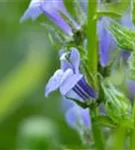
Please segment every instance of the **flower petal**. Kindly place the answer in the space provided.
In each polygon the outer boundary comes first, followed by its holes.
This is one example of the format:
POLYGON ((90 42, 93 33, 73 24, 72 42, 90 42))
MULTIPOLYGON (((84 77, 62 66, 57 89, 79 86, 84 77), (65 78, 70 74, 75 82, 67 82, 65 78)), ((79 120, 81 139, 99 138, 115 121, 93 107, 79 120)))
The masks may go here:
POLYGON ((61 106, 60 107, 62 108, 63 112, 65 112, 69 109, 73 107, 74 107, 74 102, 68 99, 64 96, 63 95, 61 102, 61 106))
MULTIPOLYGON (((80 25, 74 21, 74 20, 68 12, 64 4, 63 0, 54 0, 51 2, 51 6, 54 7, 59 12, 64 15, 69 19, 69 21, 71 21, 72 23, 76 29, 80 29, 80 25)), ((50 4, 50 0, 48 0, 50 4)), ((47 1, 47 0, 46 0, 47 1)))
MULTIPOLYGON (((70 53, 68 52, 62 53, 62 51, 60 52, 61 56, 60 58, 61 64, 61 68, 64 72, 65 71, 70 68, 70 69, 74 70, 73 69, 72 63, 68 60, 67 59, 68 55, 70 55, 70 53)), ((64 51, 64 50, 63 49, 63 51, 64 51)))
POLYGON ((122 25, 131 29, 135 29, 135 27, 133 23, 132 22, 132 16, 130 12, 126 12, 122 17, 121 19, 121 23, 122 25))
POLYGON ((133 101, 134 100, 135 94, 135 81, 134 81, 130 79, 128 79, 127 82, 128 91, 130 95, 130 97, 133 101))
POLYGON ((77 49, 75 48, 71 48, 72 52, 71 50, 70 60, 73 66, 75 73, 78 74, 79 72, 80 59, 80 55, 77 49))
POLYGON ((93 98, 97 98, 98 96, 97 92, 89 85, 88 84, 84 78, 84 76, 77 84, 77 85, 80 89, 82 91, 82 95, 86 95, 86 98, 88 95, 88 99, 93 98))
POLYGON ((67 122, 71 128, 78 129, 81 127, 85 128, 84 127, 84 126, 87 127, 91 126, 90 125, 90 120, 89 111, 88 109, 84 109, 79 106, 75 104, 73 105, 75 106, 69 109, 68 110, 65 116, 67 121, 67 122))
POLYGON ((72 69, 67 69, 64 73, 62 78, 61 79, 62 84, 67 78, 73 75, 73 73, 72 69))
POLYGON ((79 72, 80 59, 80 55, 77 49, 75 48, 71 48, 71 52, 66 52, 62 54, 63 51, 61 51, 60 55, 61 53, 60 61, 61 59, 61 69, 65 71, 67 68, 71 68, 74 72, 74 73, 79 74, 80 70, 79 72))
POLYGON ((62 83, 62 79, 63 75, 64 74, 62 70, 59 69, 59 71, 58 69, 50 79, 47 84, 45 90, 45 94, 47 97, 49 93, 55 90, 60 87, 61 83, 62 83))
POLYGON ((66 78, 65 80, 62 84, 60 88, 60 91, 62 95, 66 95, 77 83, 83 76, 84 75, 79 74, 76 74, 68 76, 67 80, 66 78))
POLYGON ((43 1, 44 0, 32 0, 29 5, 28 9, 27 9, 22 17, 21 16, 20 22, 22 22, 29 18, 32 18, 30 19, 34 20, 42 13, 42 9, 41 11, 40 6, 43 1))
MULTIPOLYGON (((131 29, 134 30, 135 28, 134 24, 132 22, 132 17, 130 12, 126 12, 122 17, 121 19, 121 23, 122 25, 131 29)), ((128 60, 131 53, 129 51, 125 51, 125 50, 121 52, 121 55, 124 61, 127 62, 127 60, 128 60)))
POLYGON ((108 64, 110 59, 111 53, 112 50, 116 49, 116 44, 112 37, 107 30, 106 28, 105 30, 104 24, 108 24, 109 23, 107 18, 106 17, 102 17, 104 18, 101 18, 101 21, 100 19, 98 23, 98 27, 99 43, 99 51, 100 59, 100 63, 102 67, 106 67, 108 64))
POLYGON ((71 36, 73 35, 72 30, 72 29, 68 24, 63 18, 60 14, 58 10, 54 4, 55 3, 53 3, 49 1, 45 1, 41 6, 41 8, 45 15, 46 15, 59 27, 67 34, 71 36))
MULTIPOLYGON (((68 99, 64 96, 63 97, 61 103, 61 107, 62 107, 64 111, 66 111, 70 108, 74 107, 74 102, 73 101, 68 99)), ((80 101, 83 102, 83 100, 79 97, 81 96, 78 96, 75 92, 71 90, 71 91, 66 94, 67 97, 75 99, 80 101)))

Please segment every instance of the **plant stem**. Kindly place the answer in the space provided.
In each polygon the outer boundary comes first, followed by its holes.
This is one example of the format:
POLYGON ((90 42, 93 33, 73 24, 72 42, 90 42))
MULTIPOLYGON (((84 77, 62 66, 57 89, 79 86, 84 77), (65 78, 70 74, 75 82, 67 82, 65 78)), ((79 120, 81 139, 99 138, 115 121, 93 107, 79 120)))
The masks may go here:
MULTIPOLYGON (((98 91, 98 80, 97 76, 98 70, 98 56, 97 39, 97 30, 96 32, 97 24, 96 19, 94 19, 94 16, 96 12, 97 8, 97 0, 88 0, 88 24, 87 28, 88 34, 88 69, 92 76, 94 76, 94 78, 92 82, 93 83, 94 89, 98 91)), ((91 122, 93 137, 95 143, 96 149, 100 150, 104 150, 104 142, 102 132, 100 126, 97 121, 98 112, 97 107, 96 105, 92 105, 90 108, 90 112, 91 122)))
POLYGON ((132 113, 133 125, 134 128, 132 129, 131 130, 131 136, 130 139, 131 137, 130 149, 135 149, 135 141, 134 143, 135 138, 135 104, 134 104, 132 109, 132 113))
POLYGON ((98 108, 97 110, 96 106, 94 106, 89 109, 89 110, 91 118, 91 124, 93 137, 95 144, 96 149, 99 150, 105 150, 105 147, 103 135, 99 124, 97 120, 98 108))
POLYGON ((94 19, 94 16, 97 9, 97 0, 88 0, 88 25, 87 29, 88 33, 88 68, 92 75, 93 76, 95 76, 94 82, 93 84, 95 89, 98 90, 97 78, 98 62, 98 56, 97 41, 96 37, 97 35, 96 30, 97 26, 96 23, 96 19, 94 19))

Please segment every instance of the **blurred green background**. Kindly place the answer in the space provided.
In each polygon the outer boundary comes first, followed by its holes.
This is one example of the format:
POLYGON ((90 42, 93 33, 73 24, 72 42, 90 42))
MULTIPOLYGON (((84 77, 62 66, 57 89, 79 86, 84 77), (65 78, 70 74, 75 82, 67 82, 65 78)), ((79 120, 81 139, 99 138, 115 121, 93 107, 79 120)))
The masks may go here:
POLYGON ((51 45, 46 31, 44 27, 39 24, 43 23, 40 20, 33 22, 29 20, 21 24, 19 22, 20 17, 21 17, 29 4, 29 0, 16 1, 12 0, 4 0, 0 2, 0 68, 0 149, 12 149, 31 148, 35 149, 38 144, 30 143, 28 138, 35 137, 33 141, 37 138, 41 138, 40 143, 41 141, 40 148, 43 149, 46 145, 46 141, 47 139, 45 134, 50 134, 47 132, 49 129, 53 132, 55 129, 57 136, 52 138, 51 138, 50 142, 60 140, 61 145, 66 145, 70 146, 77 145, 80 143, 79 137, 75 131, 69 128, 64 119, 64 113, 61 108, 60 96, 58 92, 55 92, 46 99, 44 95, 44 91, 45 85, 47 81, 52 74, 59 66, 58 58, 56 49, 51 45), (44 135, 40 137, 39 134, 44 135), (51 130, 51 125, 53 129, 51 130))

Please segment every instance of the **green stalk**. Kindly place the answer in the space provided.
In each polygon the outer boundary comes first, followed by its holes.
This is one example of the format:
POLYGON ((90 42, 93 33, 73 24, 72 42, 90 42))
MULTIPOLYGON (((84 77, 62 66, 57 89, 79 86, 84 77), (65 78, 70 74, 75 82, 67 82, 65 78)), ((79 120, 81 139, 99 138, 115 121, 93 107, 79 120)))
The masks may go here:
POLYGON ((98 60, 98 56, 97 41, 96 37, 97 37, 96 29, 97 27, 96 23, 96 19, 94 19, 94 16, 97 9, 97 0, 89 0, 88 3, 88 29, 87 27, 88 35, 88 68, 90 72, 93 75, 91 76, 95 76, 93 85, 96 90, 98 90, 97 80, 98 60))
POLYGON ((134 149, 133 150, 135 149, 135 141, 134 143, 135 137, 135 103, 133 106, 132 116, 133 122, 133 129, 131 129, 131 144, 130 142, 131 146, 130 144, 130 149, 134 149))
POLYGON ((89 113, 90 111, 91 120, 91 124, 93 137, 95 144, 96 149, 99 150, 105 150, 105 147, 103 135, 99 124, 97 121, 98 117, 97 119, 98 113, 98 108, 97 110, 96 106, 92 106, 94 107, 91 107, 89 113))
MULTIPOLYGON (((98 72, 98 56, 97 39, 97 30, 96 32, 97 24, 96 19, 94 19, 94 16, 96 12, 97 8, 97 0, 89 0, 88 3, 88 25, 87 29, 88 33, 88 69, 92 76, 94 76, 92 83, 96 91, 97 90, 98 92, 98 80, 97 76, 98 72)), ((98 112, 97 107, 96 105, 92 105, 92 107, 90 107, 91 124, 92 128, 93 139, 94 139, 96 149, 101 150, 105 150, 103 137, 102 132, 102 131, 98 122, 97 123, 98 112)))

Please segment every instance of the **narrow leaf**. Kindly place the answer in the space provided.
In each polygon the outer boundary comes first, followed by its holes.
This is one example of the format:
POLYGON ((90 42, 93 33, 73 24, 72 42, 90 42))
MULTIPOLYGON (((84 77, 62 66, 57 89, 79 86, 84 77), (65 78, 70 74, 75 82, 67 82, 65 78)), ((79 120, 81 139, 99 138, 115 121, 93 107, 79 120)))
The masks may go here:
POLYGON ((118 23, 112 19, 110 19, 110 24, 108 25, 107 26, 108 29, 110 33, 111 33, 115 40, 119 48, 121 48, 128 51, 132 51, 134 48, 135 36, 135 32, 132 30, 122 26, 118 23))

